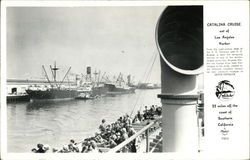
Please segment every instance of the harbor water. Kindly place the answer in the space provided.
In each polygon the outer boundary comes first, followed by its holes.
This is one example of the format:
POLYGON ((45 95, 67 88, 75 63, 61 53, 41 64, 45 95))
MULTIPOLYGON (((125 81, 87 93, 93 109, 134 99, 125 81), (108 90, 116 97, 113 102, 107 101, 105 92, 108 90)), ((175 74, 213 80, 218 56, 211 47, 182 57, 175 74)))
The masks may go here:
POLYGON ((144 106, 157 105, 161 105, 160 100, 156 95, 161 93, 160 89, 154 89, 152 90, 136 90, 136 94, 128 94, 104 97, 98 99, 88 100, 79 100, 44 102, 31 102, 11 103, 7 104, 7 140, 8 152, 14 152, 19 153, 26 152, 30 152, 32 148, 36 148, 37 143, 47 144, 51 147, 61 149, 63 145, 68 144, 71 138, 78 142, 86 138, 92 136, 97 132, 102 119, 106 119, 107 124, 112 123, 125 114, 131 115, 132 110, 134 115, 138 110, 144 111, 144 106))

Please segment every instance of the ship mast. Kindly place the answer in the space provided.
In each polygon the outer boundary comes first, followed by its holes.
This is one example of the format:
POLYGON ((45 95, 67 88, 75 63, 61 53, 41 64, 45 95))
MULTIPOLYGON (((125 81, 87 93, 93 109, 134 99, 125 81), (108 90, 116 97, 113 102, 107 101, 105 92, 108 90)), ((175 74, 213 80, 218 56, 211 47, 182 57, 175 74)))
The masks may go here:
POLYGON ((121 72, 120 72, 116 81, 116 84, 118 81, 118 85, 121 86, 121 82, 123 78, 122 79, 122 75, 121 72))
POLYGON ((99 80, 101 72, 100 70, 99 70, 97 83, 97 86, 99 86, 99 80))
POLYGON ((44 69, 45 76, 51 86, 51 83, 48 76, 46 71, 44 65, 42 65, 43 71, 44 69))
POLYGON ((95 71, 93 74, 94 74, 94 81, 96 84, 97 78, 97 74, 98 74, 96 70, 95 71))
MULTIPOLYGON (((67 72, 64 76, 64 77, 60 83, 58 84, 57 85, 56 76, 56 71, 60 69, 56 67, 56 62, 54 63, 54 67, 52 68, 51 64, 50 67, 54 81, 54 83, 58 89, 59 87, 60 89, 61 85, 65 79, 69 72, 71 68, 72 67, 69 68, 67 72)), ((50 81, 44 66, 42 66, 43 70, 44 70, 46 79, 47 79, 51 86, 52 86, 51 81, 50 81)), ((77 81, 77 77, 76 75, 76 79, 77 81)), ((68 82, 69 84, 69 80, 68 78, 68 82)))
POLYGON ((53 70, 54 80, 55 84, 56 82, 56 71, 60 69, 56 67, 56 60, 54 63, 54 68, 50 68, 53 70))
POLYGON ((52 68, 50 64, 50 67, 54 81, 54 83, 57 87, 58 88, 59 87, 56 81, 56 71, 60 69, 56 67, 56 60, 54 63, 54 67, 52 68))

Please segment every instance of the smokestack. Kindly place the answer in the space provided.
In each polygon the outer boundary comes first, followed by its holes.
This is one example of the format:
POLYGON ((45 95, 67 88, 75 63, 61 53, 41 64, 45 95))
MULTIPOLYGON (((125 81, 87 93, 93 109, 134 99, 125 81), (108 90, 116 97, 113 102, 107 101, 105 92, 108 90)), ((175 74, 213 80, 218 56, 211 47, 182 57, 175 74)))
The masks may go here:
POLYGON ((162 119, 163 127, 163 152, 198 152, 198 131, 196 111, 197 102, 199 97, 197 87, 198 89, 197 75, 203 72, 203 6, 168 6, 163 12, 159 19, 156 29, 156 42, 160 54, 161 68, 161 75, 162 93, 158 96, 161 100, 163 108, 163 115, 162 119))
POLYGON ((87 68, 87 75, 90 75, 91 73, 91 67, 89 65, 87 68))

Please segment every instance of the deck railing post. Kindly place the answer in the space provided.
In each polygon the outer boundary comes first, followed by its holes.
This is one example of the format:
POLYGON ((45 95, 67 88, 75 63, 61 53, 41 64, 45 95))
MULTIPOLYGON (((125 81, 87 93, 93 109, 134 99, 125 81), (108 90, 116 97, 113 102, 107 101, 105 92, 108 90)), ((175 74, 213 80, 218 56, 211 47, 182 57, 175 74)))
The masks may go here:
POLYGON ((146 152, 149 152, 149 132, 148 134, 149 129, 148 128, 145 132, 146 138, 146 152))

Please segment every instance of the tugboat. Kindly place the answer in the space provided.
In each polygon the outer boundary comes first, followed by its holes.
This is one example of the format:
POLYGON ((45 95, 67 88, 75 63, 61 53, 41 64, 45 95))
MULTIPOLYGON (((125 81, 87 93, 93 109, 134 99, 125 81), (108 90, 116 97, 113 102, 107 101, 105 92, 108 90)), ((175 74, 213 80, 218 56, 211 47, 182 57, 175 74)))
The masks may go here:
POLYGON ((90 82, 85 82, 81 84, 80 87, 79 86, 77 90, 78 94, 77 97, 75 99, 83 100, 94 99, 95 97, 93 95, 92 87, 92 83, 90 82))
POLYGON ((93 99, 96 97, 92 97, 94 96, 90 93, 92 92, 81 92, 83 93, 79 93, 77 97, 74 99, 84 100, 93 99))
POLYGON ((56 71, 60 69, 56 67, 56 63, 55 61, 53 69, 50 65, 50 67, 54 81, 55 82, 51 82, 43 65, 42 67, 45 73, 45 76, 49 84, 50 85, 35 85, 29 86, 27 90, 26 91, 32 101, 41 100, 65 100, 74 99, 76 96, 77 98, 78 93, 76 89, 77 88, 67 87, 63 85, 62 84, 64 80, 68 74, 71 68, 71 66, 68 70, 63 79, 60 83, 57 82, 56 77, 56 71))

